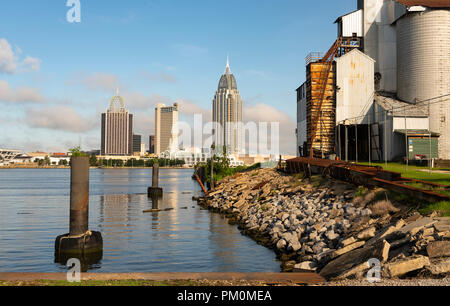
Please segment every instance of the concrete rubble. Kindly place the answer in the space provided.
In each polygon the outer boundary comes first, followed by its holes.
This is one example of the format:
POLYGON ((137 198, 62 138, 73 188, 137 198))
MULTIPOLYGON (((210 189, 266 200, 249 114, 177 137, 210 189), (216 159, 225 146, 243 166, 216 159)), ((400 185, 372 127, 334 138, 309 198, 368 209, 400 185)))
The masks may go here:
POLYGON ((365 277, 370 267, 367 261, 374 258, 380 260, 383 277, 394 278, 418 275, 422 273, 443 276, 447 276, 450 269, 450 217, 423 217, 418 214, 390 208, 385 214, 372 214, 369 208, 377 200, 374 194, 355 201, 356 186, 334 180, 317 177, 309 181, 282 174, 273 169, 260 169, 228 177, 217 184, 216 190, 205 198, 199 200, 199 204, 228 216, 230 224, 238 224, 243 233, 249 235, 259 243, 275 250, 279 259, 283 262, 282 267, 284 271, 315 271, 327 279, 345 279, 365 277))

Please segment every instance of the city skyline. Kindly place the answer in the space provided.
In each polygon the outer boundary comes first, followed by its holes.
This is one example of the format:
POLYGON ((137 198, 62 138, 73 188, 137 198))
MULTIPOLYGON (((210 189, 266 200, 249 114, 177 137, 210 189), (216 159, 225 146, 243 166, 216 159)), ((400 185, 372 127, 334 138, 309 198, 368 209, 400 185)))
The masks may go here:
MULTIPOLYGON (((183 2, 137 1, 126 5, 116 2, 98 1, 94 2, 82 1, 81 23, 68 23, 66 19, 67 8, 63 2, 41 1, 37 3, 9 2, 0 4, 0 25, 3 30, 0 36, 0 103, 4 110, 0 117, 0 126, 4 132, 0 139, 0 146, 28 151, 63 151, 80 144, 86 150, 100 149, 99 116, 104 110, 104 103, 119 86, 131 113, 136 114, 135 129, 136 134, 148 135, 154 133, 153 129, 147 130, 147 126, 154 126, 153 111, 157 103, 173 104, 177 102, 182 110, 180 121, 191 121, 194 113, 203 114, 204 118, 211 118, 211 89, 217 87, 217 74, 223 70, 224 57, 229 54, 234 73, 238 76, 244 107, 244 119, 251 121, 266 121, 275 120, 281 122, 281 152, 295 154, 295 92, 291 89, 299 86, 304 74, 304 58, 310 49, 325 50, 329 47, 323 37, 334 37, 336 29, 332 22, 325 25, 307 12, 322 11, 325 19, 331 19, 355 7, 352 0, 326 4, 331 9, 324 11, 325 4, 286 0, 283 4, 271 1, 233 2, 241 9, 230 14, 229 4, 213 1, 183 2), (225 25, 220 21, 231 14, 234 21, 232 25, 225 25), (314 35, 307 30, 316 24, 321 27, 314 35), (20 12, 22 21, 17 25, 15 16, 20 12), (303 11, 305 16, 296 19, 298 11, 303 11), (223 45, 224 37, 229 41, 223 45)), ((143 137, 147 145, 148 137, 143 137)))

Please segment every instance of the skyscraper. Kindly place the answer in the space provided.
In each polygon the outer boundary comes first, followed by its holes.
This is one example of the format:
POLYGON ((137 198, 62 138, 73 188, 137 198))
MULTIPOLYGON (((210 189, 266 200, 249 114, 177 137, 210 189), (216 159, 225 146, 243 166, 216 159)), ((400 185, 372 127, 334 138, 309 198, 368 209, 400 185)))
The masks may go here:
POLYGON ((216 125, 215 132, 215 138, 216 150, 221 154, 223 146, 226 146, 228 153, 235 154, 241 153, 242 129, 242 100, 238 90, 236 80, 230 69, 228 58, 225 73, 221 76, 218 88, 213 101, 213 121, 216 125))
POLYGON ((136 156, 141 154, 141 149, 142 139, 141 135, 138 135, 134 134, 133 137, 133 154, 136 156))
POLYGON ((101 155, 111 155, 124 156, 133 154, 133 115, 128 113, 130 112, 125 109, 125 105, 123 97, 119 96, 119 91, 117 88, 116 94, 111 100, 109 109, 101 115, 102 120, 101 133, 101 155))
POLYGON ((149 138, 149 154, 155 154, 155 137, 154 135, 150 135, 149 138))
POLYGON ((158 104, 155 110, 155 154, 158 155, 168 150, 171 153, 178 151, 178 105, 176 102, 173 106, 167 107, 163 104, 158 104))

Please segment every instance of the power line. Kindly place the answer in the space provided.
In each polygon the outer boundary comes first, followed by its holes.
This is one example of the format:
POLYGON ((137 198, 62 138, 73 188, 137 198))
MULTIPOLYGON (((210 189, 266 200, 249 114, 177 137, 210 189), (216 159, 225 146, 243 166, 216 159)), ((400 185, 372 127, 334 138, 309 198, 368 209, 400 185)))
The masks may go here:
MULTIPOLYGON (((394 108, 389 109, 391 110, 378 111, 377 111, 372 114, 376 115, 384 113, 386 111, 389 113, 390 111, 393 116, 394 111, 397 110, 405 110, 405 112, 407 108, 412 108, 416 107, 420 104, 421 107, 423 103, 430 102, 426 105, 432 105, 445 102, 449 100, 442 101, 429 102, 433 100, 439 99, 450 96, 450 94, 440 96, 436 97, 425 100, 419 101, 416 103, 403 106, 401 106, 394 108)), ((347 118, 343 120, 342 120, 338 122, 343 122, 349 120, 354 120, 364 118, 367 116, 365 115, 361 115, 355 117, 347 118)), ((367 105, 365 105, 364 108, 365 109, 367 105)), ((401 103, 405 103, 407 102, 403 102, 401 103)))

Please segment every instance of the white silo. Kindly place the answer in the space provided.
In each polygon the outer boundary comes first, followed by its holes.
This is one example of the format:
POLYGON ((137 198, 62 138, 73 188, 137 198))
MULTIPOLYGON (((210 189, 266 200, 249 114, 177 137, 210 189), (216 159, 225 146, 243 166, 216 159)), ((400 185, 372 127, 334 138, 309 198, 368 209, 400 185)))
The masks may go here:
MULTIPOLYGON (((413 103, 417 100, 421 101, 444 95, 450 94, 450 9, 438 9, 424 8, 423 11, 409 12, 397 21, 397 96, 402 100, 413 103)), ((450 159, 450 97, 431 101, 430 122, 431 131, 439 133, 439 157, 443 159, 450 159)))

